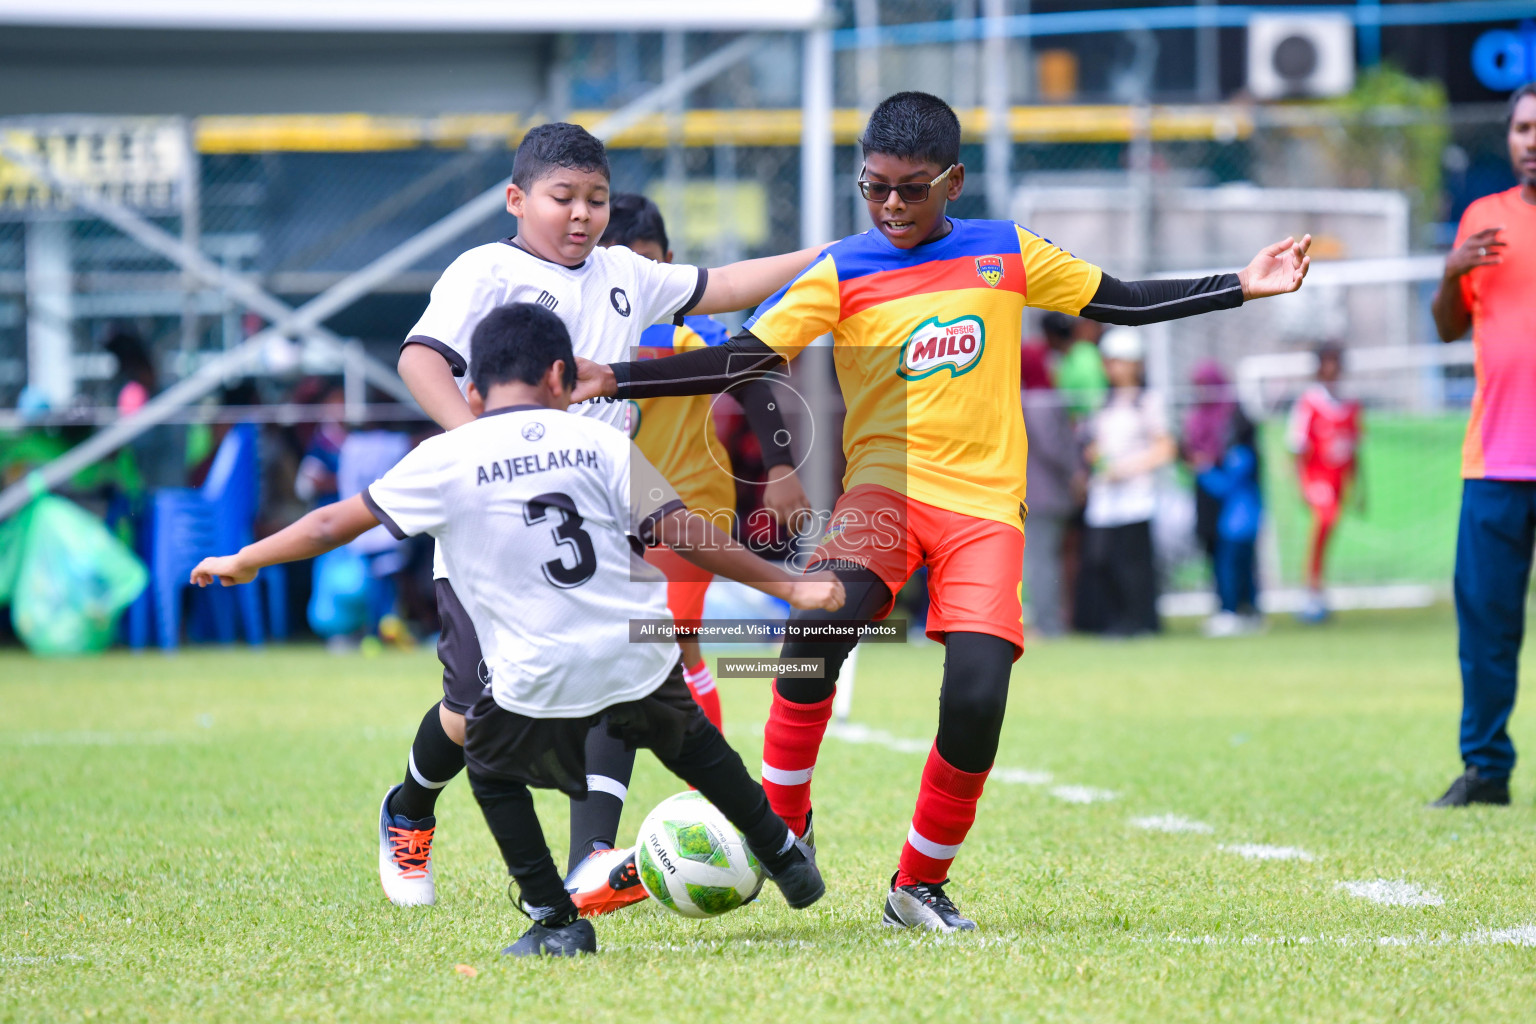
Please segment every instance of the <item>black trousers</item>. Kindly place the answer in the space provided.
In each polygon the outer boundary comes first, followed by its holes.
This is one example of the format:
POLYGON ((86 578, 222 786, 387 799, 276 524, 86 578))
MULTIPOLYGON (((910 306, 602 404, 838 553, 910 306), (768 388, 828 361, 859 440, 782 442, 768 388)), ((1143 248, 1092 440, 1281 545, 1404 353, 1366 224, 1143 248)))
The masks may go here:
POLYGON ((1087 527, 1084 535, 1077 610, 1073 620, 1076 628, 1086 632, 1125 636, 1161 631, 1161 622, 1157 609, 1158 586, 1150 520, 1113 527, 1087 527))

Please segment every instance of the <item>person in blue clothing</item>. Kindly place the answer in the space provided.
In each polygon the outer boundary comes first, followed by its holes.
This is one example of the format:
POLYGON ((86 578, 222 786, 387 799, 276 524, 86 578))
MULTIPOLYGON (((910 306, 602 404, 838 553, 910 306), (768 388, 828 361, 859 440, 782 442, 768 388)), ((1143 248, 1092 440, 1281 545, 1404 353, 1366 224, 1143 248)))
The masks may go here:
POLYGON ((1229 422, 1228 441, 1218 460, 1196 476, 1197 487, 1218 503, 1215 527, 1214 573, 1220 609, 1206 624, 1207 636, 1224 637, 1255 631, 1263 626, 1258 608, 1258 586, 1256 556, 1257 539, 1262 520, 1263 504, 1259 480, 1260 467, 1253 423, 1238 409, 1233 409, 1229 422))

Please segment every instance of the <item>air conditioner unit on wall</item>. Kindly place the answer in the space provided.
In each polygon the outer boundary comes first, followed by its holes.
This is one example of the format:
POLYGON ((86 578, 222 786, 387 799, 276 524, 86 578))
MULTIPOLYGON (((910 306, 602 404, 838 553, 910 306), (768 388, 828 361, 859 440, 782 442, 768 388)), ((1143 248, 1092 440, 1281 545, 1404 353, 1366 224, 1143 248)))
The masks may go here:
POLYGON ((1275 99, 1336 96, 1349 92, 1353 86, 1355 67, 1354 28, 1349 18, 1341 14, 1285 14, 1281 15, 1255 15, 1248 21, 1248 89, 1256 99, 1275 99))

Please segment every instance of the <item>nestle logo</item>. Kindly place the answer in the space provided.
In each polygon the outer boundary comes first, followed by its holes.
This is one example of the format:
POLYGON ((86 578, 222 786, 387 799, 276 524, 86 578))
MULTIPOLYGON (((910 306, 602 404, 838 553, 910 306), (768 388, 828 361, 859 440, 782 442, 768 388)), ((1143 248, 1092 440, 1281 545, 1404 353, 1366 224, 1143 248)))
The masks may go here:
POLYGON ((974 367, 984 349, 984 324, 978 316, 964 316, 952 321, 942 322, 935 317, 921 323, 902 347, 898 375, 908 380, 918 380, 947 368, 952 376, 959 376, 974 367))

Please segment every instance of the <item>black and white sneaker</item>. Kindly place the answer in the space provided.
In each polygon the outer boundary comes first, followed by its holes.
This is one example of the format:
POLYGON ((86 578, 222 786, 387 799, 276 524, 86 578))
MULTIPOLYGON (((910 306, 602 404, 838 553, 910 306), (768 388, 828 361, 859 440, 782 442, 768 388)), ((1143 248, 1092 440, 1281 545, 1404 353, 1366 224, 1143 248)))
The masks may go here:
POLYGON ((1444 795, 1427 806, 1434 808, 1462 807, 1474 804, 1509 805, 1510 799, 1507 778, 1494 779, 1481 776, 1476 766, 1469 766, 1463 774, 1454 780, 1444 795))
POLYGON ((502 951, 503 955, 520 957, 544 955, 570 957, 597 952, 595 929, 590 921, 579 918, 561 927, 548 927, 536 922, 511 946, 502 951))
POLYGON ((932 884, 916 884, 897 887, 893 874, 890 893, 885 903, 881 924, 894 928, 920 928, 944 933, 976 930, 975 922, 963 916, 943 890, 944 883, 932 884))
POLYGON ((816 902, 825 894, 826 887, 815 861, 815 850, 802 839, 796 839, 792 847, 783 854, 773 854, 766 857, 757 849, 752 851, 762 865, 765 873, 779 888, 789 906, 795 909, 802 909, 816 902))

